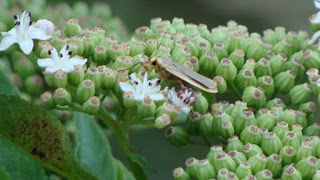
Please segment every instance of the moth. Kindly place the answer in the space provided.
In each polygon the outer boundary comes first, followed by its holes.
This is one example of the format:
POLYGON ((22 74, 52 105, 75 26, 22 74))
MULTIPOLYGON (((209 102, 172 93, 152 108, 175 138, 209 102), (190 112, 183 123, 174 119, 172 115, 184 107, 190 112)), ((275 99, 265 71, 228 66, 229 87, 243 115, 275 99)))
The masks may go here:
POLYGON ((151 66, 151 70, 153 69, 162 76, 165 76, 165 78, 174 78, 182 83, 181 81, 185 82, 191 85, 210 93, 216 93, 218 92, 217 87, 217 85, 215 81, 204 76, 186 67, 175 62, 170 59, 165 57, 156 56, 149 59, 149 62, 151 66))

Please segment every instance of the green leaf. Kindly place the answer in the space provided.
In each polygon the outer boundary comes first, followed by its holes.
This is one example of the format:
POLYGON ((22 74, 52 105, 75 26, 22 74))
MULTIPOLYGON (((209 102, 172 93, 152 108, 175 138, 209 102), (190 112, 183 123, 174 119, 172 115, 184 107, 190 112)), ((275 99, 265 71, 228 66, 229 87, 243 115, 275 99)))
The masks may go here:
POLYGON ((52 114, 40 109, 39 107, 21 99, 17 96, 9 96, 4 94, 0 94, 0 137, 14 145, 27 154, 38 160, 42 164, 61 175, 69 179, 98 179, 92 173, 87 170, 87 166, 75 160, 71 147, 69 138, 60 122, 52 114))
POLYGON ((92 119, 89 115, 81 113, 75 113, 77 134, 77 141, 79 145, 76 150, 76 154, 79 160, 83 162, 89 166, 92 170, 99 174, 100 179, 106 179, 110 180, 115 179, 117 174, 115 161, 112 155, 110 146, 108 140, 99 126, 96 121, 92 119))
POLYGON ((1 71, 0 72, 0 93, 3 92, 1 93, 12 94, 18 94, 18 90, 13 86, 9 78, 1 71))
POLYGON ((47 178, 44 171, 39 162, 26 155, 26 154, 17 149, 17 148, 1 139, 0 140, 0 164, 4 167, 2 168, 1 166, 0 175, 0 179, 3 180, 10 179, 16 180, 29 179, 46 180, 47 178))
POLYGON ((117 180, 135 180, 135 179, 131 172, 130 173, 127 169, 119 160, 115 159, 115 160, 117 167, 117 180))

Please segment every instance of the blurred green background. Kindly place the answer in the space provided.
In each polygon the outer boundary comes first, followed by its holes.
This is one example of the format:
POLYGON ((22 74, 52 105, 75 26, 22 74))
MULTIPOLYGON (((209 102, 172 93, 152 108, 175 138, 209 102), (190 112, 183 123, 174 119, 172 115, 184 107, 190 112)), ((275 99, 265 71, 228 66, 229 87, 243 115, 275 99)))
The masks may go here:
MULTIPOLYGON (((158 17, 165 19, 171 20, 175 17, 179 17, 184 18, 186 23, 194 23, 196 24, 203 23, 207 24, 209 29, 219 25, 224 25, 229 20, 235 20, 240 24, 246 25, 250 32, 256 32, 260 33, 269 28, 273 29, 277 26, 284 26, 288 31, 292 30, 296 31, 301 30, 306 30, 311 37, 312 33, 309 27, 308 17, 317 12, 311 0, 247 0, 243 1, 237 0, 146 0, 99 0, 109 4, 113 15, 122 19, 129 32, 133 32, 137 28, 141 26, 148 26, 151 18, 158 17)), ((209 147, 202 147, 190 145, 182 148, 177 148, 170 145, 164 136, 164 130, 148 129, 144 129, 137 127, 131 130, 131 138, 136 149, 140 149, 140 154, 147 157, 149 162, 159 173, 148 172, 149 179, 157 180, 172 179, 172 171, 175 167, 184 166, 185 159, 192 157, 203 159, 209 151, 209 147)), ((114 138, 109 134, 110 142, 113 148, 113 152, 114 156, 123 160, 121 152, 114 138)), ((51 4, 64 3, 73 4, 79 1, 71 0, 46 0, 51 4)), ((89 5, 96 1, 90 0, 85 0, 89 5)))

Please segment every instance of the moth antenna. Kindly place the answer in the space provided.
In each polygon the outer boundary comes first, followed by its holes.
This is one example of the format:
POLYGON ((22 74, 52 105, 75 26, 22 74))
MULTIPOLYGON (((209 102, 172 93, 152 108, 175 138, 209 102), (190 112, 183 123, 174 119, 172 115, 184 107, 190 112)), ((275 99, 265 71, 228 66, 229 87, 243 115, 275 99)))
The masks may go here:
MULTIPOLYGON (((164 38, 167 34, 170 29, 175 27, 173 26, 172 26, 166 30, 165 33, 162 37, 158 48, 153 54, 154 55, 150 55, 152 56, 156 55, 156 54, 158 51, 163 42, 164 38)), ((160 32, 160 34, 161 34, 161 33, 160 32)))
POLYGON ((138 65, 139 64, 148 63, 150 62, 138 62, 136 63, 130 67, 125 70, 129 70, 134 67, 138 65))

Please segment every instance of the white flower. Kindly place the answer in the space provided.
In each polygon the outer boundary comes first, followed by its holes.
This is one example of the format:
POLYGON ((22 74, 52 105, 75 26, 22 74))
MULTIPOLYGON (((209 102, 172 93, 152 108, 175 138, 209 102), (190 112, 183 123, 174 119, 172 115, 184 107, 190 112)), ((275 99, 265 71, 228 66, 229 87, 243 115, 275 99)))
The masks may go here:
POLYGON ((194 96, 194 92, 192 89, 188 89, 185 87, 176 93, 175 88, 171 88, 171 90, 168 90, 168 88, 164 89, 168 92, 168 98, 171 102, 172 104, 180 107, 184 113, 190 113, 188 112, 192 109, 190 105, 196 102, 197 98, 195 97, 194 96))
MULTIPOLYGON (((316 31, 318 32, 314 33, 312 37, 308 43, 311 45, 312 44, 320 37, 320 31, 316 31)), ((310 22, 313 24, 319 24, 320 22, 320 10, 310 22)), ((314 0, 314 4, 317 9, 320 9, 320 0, 314 0)))
POLYGON ((79 65, 84 65, 87 61, 87 59, 82 59, 74 57, 70 58, 70 56, 72 52, 70 51, 68 51, 68 45, 65 45, 61 50, 59 54, 58 54, 56 49, 54 48, 47 53, 51 54, 51 58, 42 59, 38 59, 38 66, 46 68, 44 73, 54 73, 59 70, 61 70, 65 72, 66 73, 70 73, 74 71, 74 66, 79 65))
POLYGON ((0 51, 2 51, 6 50, 12 45, 16 43, 18 43, 20 47, 24 54, 28 55, 32 51, 34 44, 32 40, 32 39, 47 40, 51 38, 51 36, 49 36, 41 29, 34 26, 31 26, 32 22, 31 20, 30 22, 30 13, 25 11, 23 11, 21 17, 17 15, 14 16, 15 20, 15 27, 9 31, 7 32, 1 32, 1 33, 4 37, 1 42, 0 45, 0 51))
POLYGON ((45 19, 41 19, 37 21, 34 26, 35 28, 39 28, 43 30, 48 36, 52 36, 54 29, 54 24, 50 21, 45 19))
POLYGON ((155 101, 159 101, 164 99, 164 97, 162 93, 160 91, 161 88, 159 84, 160 82, 160 80, 158 79, 148 80, 148 73, 145 72, 143 82, 138 78, 137 79, 136 73, 134 73, 129 76, 131 80, 131 83, 126 83, 120 82, 120 87, 122 91, 126 92, 128 91, 133 92, 134 97, 136 101, 140 101, 144 98, 148 96, 153 100, 155 101))

